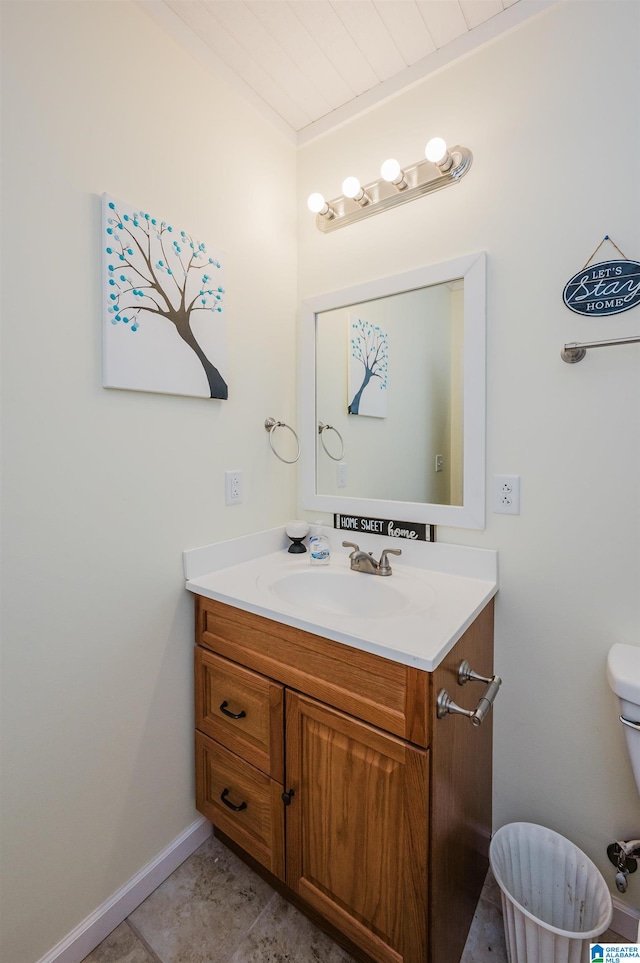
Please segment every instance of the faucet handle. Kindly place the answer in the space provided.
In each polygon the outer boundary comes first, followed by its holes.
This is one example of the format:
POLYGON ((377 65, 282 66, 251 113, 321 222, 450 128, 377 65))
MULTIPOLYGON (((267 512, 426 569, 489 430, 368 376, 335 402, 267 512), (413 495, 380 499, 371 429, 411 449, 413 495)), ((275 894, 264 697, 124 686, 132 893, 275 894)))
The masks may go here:
POLYGON ((391 574, 391 568, 387 555, 392 554, 398 556, 402 554, 401 549, 384 549, 381 554, 379 565, 380 574, 391 574))
POLYGON ((358 545, 347 541, 343 541, 342 544, 343 547, 348 547, 353 548, 355 552, 359 552, 360 550, 358 545))

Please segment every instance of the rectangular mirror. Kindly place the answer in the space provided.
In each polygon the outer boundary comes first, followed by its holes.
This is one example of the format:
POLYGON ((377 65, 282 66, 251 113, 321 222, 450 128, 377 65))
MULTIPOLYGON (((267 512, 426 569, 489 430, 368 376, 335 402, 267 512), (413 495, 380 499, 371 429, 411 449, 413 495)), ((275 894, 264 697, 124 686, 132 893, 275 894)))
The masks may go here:
POLYGON ((486 257, 480 253, 319 296, 303 302, 301 359, 302 503, 304 508, 471 528, 485 527, 485 419, 486 257))

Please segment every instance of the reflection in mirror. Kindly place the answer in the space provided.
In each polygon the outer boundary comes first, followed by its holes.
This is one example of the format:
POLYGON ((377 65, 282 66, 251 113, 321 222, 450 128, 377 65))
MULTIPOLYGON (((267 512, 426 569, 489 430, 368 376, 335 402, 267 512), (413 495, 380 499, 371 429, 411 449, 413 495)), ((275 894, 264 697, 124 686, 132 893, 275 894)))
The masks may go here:
POLYGON ((484 528, 485 342, 485 254, 476 254, 320 296, 304 302, 302 312, 302 505, 308 508, 472 528, 484 528))
POLYGON ((323 425, 317 459, 316 489, 317 493, 462 506, 462 379, 463 281, 458 279, 316 314, 316 360, 317 412, 323 425), (398 471, 399 465, 411 465, 410 471, 398 471), (332 462, 341 461, 339 470, 332 462))

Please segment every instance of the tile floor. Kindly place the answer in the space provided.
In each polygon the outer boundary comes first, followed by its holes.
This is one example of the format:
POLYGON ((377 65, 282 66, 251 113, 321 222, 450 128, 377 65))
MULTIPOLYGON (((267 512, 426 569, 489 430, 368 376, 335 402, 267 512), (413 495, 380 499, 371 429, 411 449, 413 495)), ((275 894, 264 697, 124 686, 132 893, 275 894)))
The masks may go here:
MULTIPOLYGON (((352 958, 287 902, 215 838, 211 837, 162 884, 115 930, 82 963, 354 963, 352 958)), ((498 885, 489 873, 474 918, 461 963, 507 963, 507 958, 498 885)), ((603 934, 604 941, 624 942, 613 934, 603 934)))

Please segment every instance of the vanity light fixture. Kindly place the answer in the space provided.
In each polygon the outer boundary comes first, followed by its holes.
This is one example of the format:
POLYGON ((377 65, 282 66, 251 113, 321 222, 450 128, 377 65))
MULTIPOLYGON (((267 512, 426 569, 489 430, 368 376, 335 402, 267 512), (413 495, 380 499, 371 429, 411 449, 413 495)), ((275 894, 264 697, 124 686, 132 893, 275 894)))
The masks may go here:
POLYGON ((308 200, 309 209, 316 214, 316 226, 321 232, 326 233, 400 204, 456 183, 466 174, 472 164, 472 154, 467 148, 456 146, 449 149, 442 138, 432 138, 426 146, 424 159, 404 168, 393 158, 386 160, 381 167, 381 179, 363 186, 356 177, 347 177, 342 185, 343 195, 328 202, 320 193, 311 194, 308 200))

